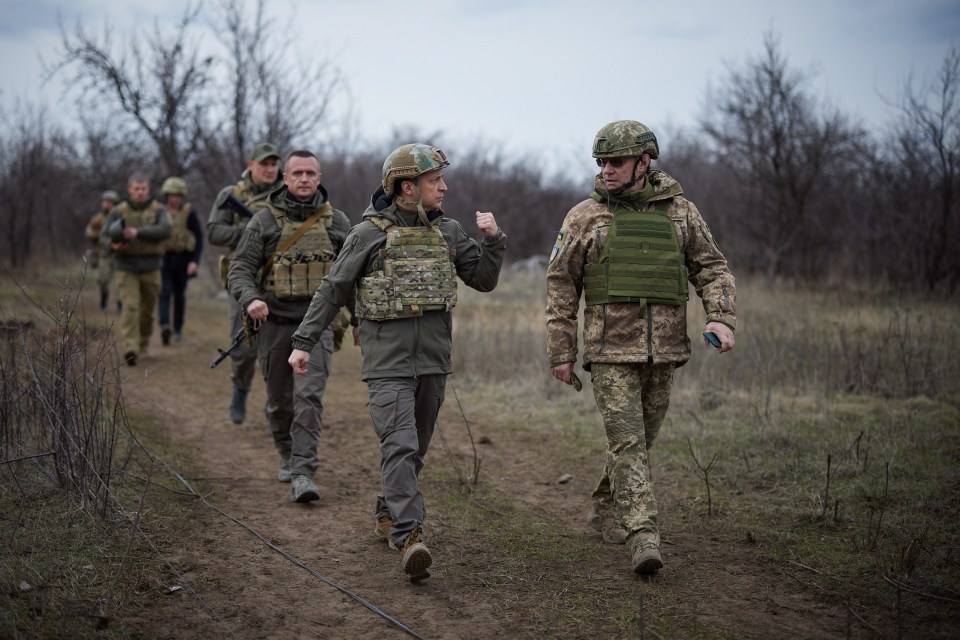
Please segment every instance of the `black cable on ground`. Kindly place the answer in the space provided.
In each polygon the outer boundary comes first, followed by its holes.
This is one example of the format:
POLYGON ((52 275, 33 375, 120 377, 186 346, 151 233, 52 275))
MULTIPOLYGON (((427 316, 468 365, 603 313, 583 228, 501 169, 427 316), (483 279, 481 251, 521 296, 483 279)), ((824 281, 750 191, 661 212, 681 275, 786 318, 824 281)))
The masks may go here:
POLYGON ((303 569, 319 580, 344 594, 413 637, 422 640, 426 640, 407 626, 368 601, 333 582, 306 565, 300 560, 291 554, 277 546, 253 528, 235 517, 225 512, 217 506, 208 501, 206 497, 197 492, 187 480, 167 463, 158 459, 168 470, 172 474, 184 485, 191 494, 195 496, 205 505, 247 530, 261 541, 268 547, 275 551, 297 566, 303 569))

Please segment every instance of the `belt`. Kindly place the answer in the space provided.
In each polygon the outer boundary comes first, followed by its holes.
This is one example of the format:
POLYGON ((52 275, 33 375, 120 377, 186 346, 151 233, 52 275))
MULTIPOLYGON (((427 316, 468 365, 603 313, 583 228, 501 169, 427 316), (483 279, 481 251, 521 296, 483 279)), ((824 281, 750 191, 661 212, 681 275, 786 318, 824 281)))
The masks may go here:
POLYGON ((290 318, 273 314, 268 316, 268 322, 280 325, 298 325, 302 323, 302 318, 290 318))

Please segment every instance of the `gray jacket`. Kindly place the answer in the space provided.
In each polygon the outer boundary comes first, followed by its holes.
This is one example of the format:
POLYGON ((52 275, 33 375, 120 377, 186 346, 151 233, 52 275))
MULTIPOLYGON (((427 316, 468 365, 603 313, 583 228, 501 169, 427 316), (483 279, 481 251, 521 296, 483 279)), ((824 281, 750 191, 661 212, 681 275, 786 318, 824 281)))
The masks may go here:
MULTIPOLYGON (((382 321, 360 320, 359 328, 363 362, 361 376, 363 380, 392 377, 415 377, 434 374, 448 374, 452 372, 452 314, 444 311, 427 311, 421 316, 382 321)), ((326 276, 315 294, 305 317, 292 339, 293 348, 310 351, 341 308, 352 304, 358 279, 383 268, 379 251, 386 243, 386 233, 368 219, 379 215, 399 226, 409 226, 422 224, 415 216, 398 210, 394 201, 385 197, 382 188, 373 194, 372 203, 363 214, 363 220, 351 230, 330 274, 326 276)), ((501 230, 494 238, 485 237, 479 243, 468 236, 458 221, 443 217, 439 224, 441 232, 449 247, 455 249, 454 263, 458 277, 469 287, 482 292, 492 291, 496 287, 506 247, 506 237, 501 230)), ((432 215, 442 215, 442 211, 435 211, 432 215)))

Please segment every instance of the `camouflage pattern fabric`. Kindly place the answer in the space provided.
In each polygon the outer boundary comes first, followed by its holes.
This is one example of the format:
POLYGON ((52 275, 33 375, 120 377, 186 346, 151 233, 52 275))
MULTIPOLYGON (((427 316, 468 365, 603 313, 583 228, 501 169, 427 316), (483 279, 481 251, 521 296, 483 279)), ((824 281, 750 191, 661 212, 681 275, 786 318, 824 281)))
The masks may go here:
MULTIPOLYGON (((615 211, 624 206, 623 201, 610 198, 598 177, 597 191, 566 214, 547 272, 547 350, 551 366, 576 361, 578 356, 578 315, 586 265, 598 263, 615 211)), ((592 363, 685 363, 690 357, 690 341, 687 335, 686 305, 611 303, 586 307, 584 314, 584 342, 583 365, 588 371, 592 363)), ((653 185, 653 193, 642 207, 643 211, 655 211, 657 201, 668 201, 667 214, 675 227, 677 239, 688 273, 688 279, 701 299, 708 321, 719 321, 735 329, 735 281, 723 256, 695 205, 684 198, 679 184, 663 171, 652 171, 646 175, 653 185)))
MULTIPOLYGON (((327 231, 332 225, 333 209, 329 203, 325 203, 315 214, 320 217, 287 249, 274 255, 269 274, 264 278, 263 291, 272 293, 280 300, 302 300, 311 298, 320 282, 329 272, 335 257, 334 247, 327 231)), ((285 247, 306 222, 293 220, 281 209, 270 207, 281 231, 278 247, 285 247)))
POLYGON ((441 231, 436 227, 401 227, 389 224, 385 228, 387 238, 382 254, 384 258, 383 269, 362 278, 358 281, 356 312, 359 318, 371 320, 388 320, 422 315, 424 311, 441 310, 449 312, 455 305, 457 300, 456 270, 451 260, 451 253, 441 231))
POLYGON ((669 404, 675 365, 671 363, 652 365, 638 364, 620 365, 596 363, 591 370, 595 398, 603 420, 607 439, 607 456, 602 475, 592 495, 595 511, 603 517, 610 517, 631 536, 633 545, 644 544, 659 545, 659 534, 657 526, 657 508, 649 468, 648 452, 658 434, 669 404))
MULTIPOLYGON (((170 225, 168 213, 164 212, 160 204, 155 200, 151 200, 143 206, 134 207, 127 201, 122 202, 115 210, 124 219, 126 227, 134 227, 139 230, 144 227, 149 227, 159 224, 161 217, 166 218, 166 223, 170 225)), ((170 233, 169 231, 163 239, 165 241, 158 241, 145 237, 140 233, 129 245, 118 252, 127 255, 162 255, 165 251, 165 245, 170 233)))
POLYGON ((192 231, 188 228, 188 220, 193 207, 190 203, 184 203, 178 210, 172 213, 168 210, 171 219, 172 229, 171 237, 166 244, 166 252, 187 252, 192 253, 196 247, 196 237, 192 231))

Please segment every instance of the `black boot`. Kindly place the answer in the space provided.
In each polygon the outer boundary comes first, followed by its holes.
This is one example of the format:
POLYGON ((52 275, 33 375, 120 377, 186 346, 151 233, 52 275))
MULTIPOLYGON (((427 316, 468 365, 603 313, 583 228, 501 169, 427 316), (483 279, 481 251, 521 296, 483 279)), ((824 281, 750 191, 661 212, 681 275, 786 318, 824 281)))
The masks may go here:
POLYGON ((246 414, 246 403, 248 391, 234 388, 229 408, 229 414, 231 421, 235 424, 240 424, 244 422, 246 414))
POLYGON ((108 293, 102 291, 100 298, 100 308, 102 311, 106 311, 108 307, 108 293))

